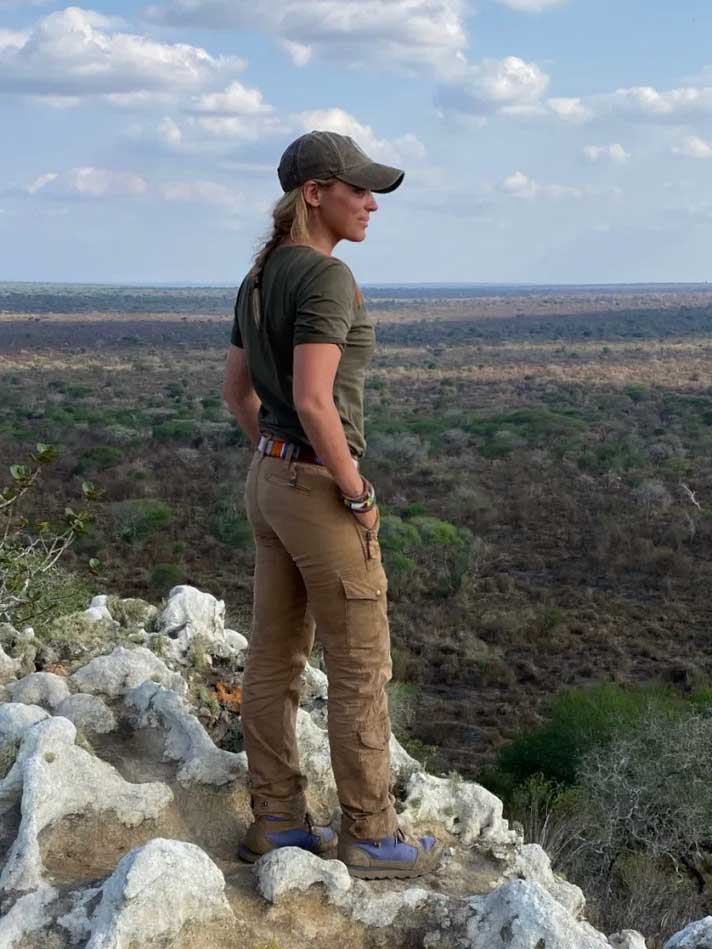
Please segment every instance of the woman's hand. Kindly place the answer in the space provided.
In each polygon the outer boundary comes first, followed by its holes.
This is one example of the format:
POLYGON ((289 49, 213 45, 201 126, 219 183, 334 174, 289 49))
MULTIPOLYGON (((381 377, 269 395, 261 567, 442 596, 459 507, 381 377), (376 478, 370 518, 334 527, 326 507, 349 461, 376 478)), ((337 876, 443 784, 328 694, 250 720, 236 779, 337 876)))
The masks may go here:
POLYGON ((351 512, 363 527, 369 530, 374 528, 378 519, 378 508, 376 504, 369 511, 362 513, 351 512))

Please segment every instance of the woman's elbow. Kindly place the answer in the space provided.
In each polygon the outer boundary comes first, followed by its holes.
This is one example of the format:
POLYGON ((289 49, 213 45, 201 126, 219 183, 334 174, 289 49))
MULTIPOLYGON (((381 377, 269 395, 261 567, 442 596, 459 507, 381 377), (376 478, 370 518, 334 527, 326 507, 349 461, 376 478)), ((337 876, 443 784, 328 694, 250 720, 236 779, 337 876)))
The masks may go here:
POLYGON ((301 394, 294 394, 294 404, 298 415, 301 416, 311 417, 318 416, 329 411, 333 406, 333 397, 318 393, 303 393, 301 394))

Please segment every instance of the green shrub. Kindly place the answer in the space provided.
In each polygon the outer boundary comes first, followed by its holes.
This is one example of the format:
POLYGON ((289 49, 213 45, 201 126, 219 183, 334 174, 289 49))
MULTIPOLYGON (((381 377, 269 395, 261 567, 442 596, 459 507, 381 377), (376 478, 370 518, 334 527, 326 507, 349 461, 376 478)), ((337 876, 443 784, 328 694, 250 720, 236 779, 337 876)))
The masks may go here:
POLYGON ((157 499, 145 498, 139 498, 115 502, 111 508, 116 528, 116 532, 121 539, 129 542, 145 540, 171 523, 174 517, 173 509, 166 503, 157 499))
POLYGON ((190 441, 197 434, 195 422, 191 419, 172 419, 153 426, 153 437, 159 441, 190 441))
POLYGON ((171 563, 157 563, 152 569, 150 575, 150 582, 152 587, 159 592, 168 590, 175 586, 182 584, 185 579, 185 571, 183 567, 177 564, 171 563))
MULTIPOLYGON (((44 467, 56 460, 57 452, 52 446, 40 443, 30 457, 31 465, 15 464, 8 466, 12 482, 0 491, 0 620, 19 623, 31 618, 56 615, 66 598, 70 598, 74 592, 71 581, 58 562, 68 549, 87 529, 94 517, 89 510, 76 511, 70 506, 64 507, 62 527, 56 528, 47 520, 31 519, 19 511, 25 496, 37 488, 44 467), (64 594, 62 580, 68 580, 68 592, 64 594)), ((102 493, 89 481, 82 483, 82 494, 87 501, 96 501, 102 493)), ((90 570, 97 574, 103 565, 93 558, 89 563, 90 570)))
POLYGON ((421 538, 417 529, 411 522, 405 522, 396 515, 386 515, 382 514, 379 532, 379 541, 382 547, 387 550, 401 551, 420 546, 421 538))
POLYGON ((607 745, 620 732, 636 727, 653 710, 659 715, 673 718, 684 713, 685 702, 670 690, 659 687, 621 687, 610 683, 589 688, 572 689, 562 693, 552 702, 545 724, 517 738, 499 751, 495 769, 488 771, 489 786, 497 793, 509 797, 513 788, 536 774, 562 785, 573 785, 576 781, 577 770, 582 759, 591 749, 607 745))
POLYGON ((244 514, 240 511, 234 502, 229 500, 220 500, 214 507, 209 520, 209 527, 212 534, 223 543, 229 546, 237 548, 247 548, 253 543, 253 537, 250 525, 244 514))
POLYGON ((420 516, 411 519, 409 523, 418 530, 423 542, 428 545, 447 546, 462 546, 466 541, 466 532, 459 529, 454 525, 431 516, 420 516))
POLYGON ((417 565, 414 560, 397 551, 388 551, 385 558, 387 567, 389 573, 400 574, 407 574, 411 573, 417 569, 417 565))
POLYGON ((98 445, 84 451, 80 456, 77 468, 78 473, 84 473, 90 470, 103 469, 111 467, 117 464, 123 460, 125 456, 125 452, 119 448, 108 445, 98 445))

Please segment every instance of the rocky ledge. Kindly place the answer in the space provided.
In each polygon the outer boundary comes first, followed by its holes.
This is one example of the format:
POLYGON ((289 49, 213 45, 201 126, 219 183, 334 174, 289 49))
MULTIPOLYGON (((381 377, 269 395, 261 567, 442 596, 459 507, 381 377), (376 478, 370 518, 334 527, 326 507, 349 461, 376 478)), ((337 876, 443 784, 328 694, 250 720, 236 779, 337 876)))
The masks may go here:
MULTIPOLYGON (((444 861, 434 873, 414 881, 358 881, 335 859, 323 860, 296 848, 279 849, 249 867, 236 858, 237 845, 251 818, 237 708, 247 637, 224 626, 224 604, 207 593, 183 585, 172 589, 163 610, 137 600, 96 596, 86 611, 63 618, 40 636, 0 624, 0 946, 4 949, 147 949, 151 947, 206 949, 333 947, 340 940, 354 947, 477 949, 646 949, 643 937, 632 930, 606 936, 587 923, 582 890, 553 874, 547 854, 536 844, 527 844, 502 816, 502 803, 482 786, 456 778, 431 775, 391 737, 392 783, 402 825, 413 832, 438 834, 447 844, 444 861), (218 692, 209 687, 220 673, 218 692)), ((301 765, 309 779, 308 801, 312 815, 338 830, 340 811, 330 763, 326 725, 328 686, 322 671, 308 665, 303 676, 298 732, 301 765)), ((712 945, 712 917, 691 924, 667 942, 666 949, 703 949, 712 945)))

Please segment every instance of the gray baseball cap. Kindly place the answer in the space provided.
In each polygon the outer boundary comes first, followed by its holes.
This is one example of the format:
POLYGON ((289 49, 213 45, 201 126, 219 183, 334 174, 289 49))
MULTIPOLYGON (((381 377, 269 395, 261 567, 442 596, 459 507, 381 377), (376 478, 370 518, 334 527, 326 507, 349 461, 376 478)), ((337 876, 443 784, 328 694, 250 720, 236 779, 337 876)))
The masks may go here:
POLYGON ((404 171, 396 168, 375 162, 349 137, 332 132, 315 130, 303 135, 290 144, 282 155, 278 170, 279 180, 284 191, 289 192, 311 179, 334 177, 349 184, 378 193, 392 192, 400 185, 404 177, 404 171))

